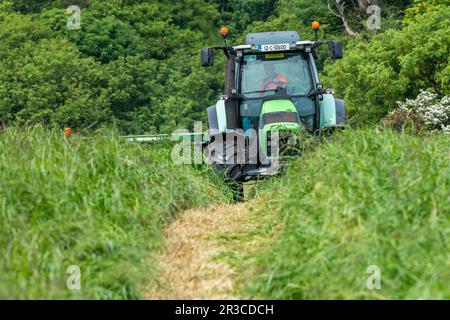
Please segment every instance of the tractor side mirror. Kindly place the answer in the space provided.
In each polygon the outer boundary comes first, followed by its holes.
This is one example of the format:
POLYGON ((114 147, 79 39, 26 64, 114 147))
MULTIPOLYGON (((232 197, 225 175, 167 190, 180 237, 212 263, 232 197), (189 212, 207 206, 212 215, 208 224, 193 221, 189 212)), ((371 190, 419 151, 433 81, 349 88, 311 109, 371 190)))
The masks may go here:
POLYGON ((210 48, 206 48, 201 50, 201 65, 202 67, 206 67, 213 66, 214 64, 214 49, 210 48))
POLYGON ((342 59, 343 57, 343 51, 341 42, 337 41, 331 41, 330 43, 329 41, 330 57, 333 59, 342 59))

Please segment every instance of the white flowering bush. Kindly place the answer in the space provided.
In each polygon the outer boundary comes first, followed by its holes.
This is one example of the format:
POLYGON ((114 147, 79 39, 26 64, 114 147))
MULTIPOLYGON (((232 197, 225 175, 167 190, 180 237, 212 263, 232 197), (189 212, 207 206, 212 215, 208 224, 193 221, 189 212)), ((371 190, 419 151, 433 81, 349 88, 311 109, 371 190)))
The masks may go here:
POLYGON ((418 116, 422 118, 426 127, 431 130, 441 130, 447 133, 450 133, 450 96, 446 96, 439 100, 439 95, 425 91, 421 91, 421 92, 416 99, 408 99, 403 102, 398 102, 399 109, 408 110, 408 112, 415 112, 418 116))

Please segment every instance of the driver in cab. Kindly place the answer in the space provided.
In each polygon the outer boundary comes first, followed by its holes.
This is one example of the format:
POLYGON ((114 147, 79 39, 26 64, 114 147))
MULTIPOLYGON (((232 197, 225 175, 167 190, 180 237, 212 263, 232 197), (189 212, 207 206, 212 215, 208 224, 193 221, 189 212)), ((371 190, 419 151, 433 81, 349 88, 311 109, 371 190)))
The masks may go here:
POLYGON ((275 71, 275 67, 274 65, 270 63, 266 63, 265 65, 264 63, 265 78, 260 81, 260 91, 264 91, 282 88, 280 89, 286 89, 287 87, 287 80, 284 74, 277 74, 275 71))

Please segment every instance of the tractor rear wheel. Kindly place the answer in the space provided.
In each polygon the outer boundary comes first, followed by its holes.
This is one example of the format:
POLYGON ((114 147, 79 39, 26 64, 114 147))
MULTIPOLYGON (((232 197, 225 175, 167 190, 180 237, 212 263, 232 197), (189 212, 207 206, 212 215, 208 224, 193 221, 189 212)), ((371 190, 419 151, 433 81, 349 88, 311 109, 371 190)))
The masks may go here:
POLYGON ((244 191, 242 179, 243 164, 239 164, 238 158, 239 154, 239 144, 237 139, 227 139, 224 141, 220 139, 218 142, 212 141, 208 142, 208 146, 212 151, 210 157, 211 165, 214 171, 218 172, 223 175, 224 180, 233 192, 233 197, 234 201, 239 202, 244 200, 244 191))

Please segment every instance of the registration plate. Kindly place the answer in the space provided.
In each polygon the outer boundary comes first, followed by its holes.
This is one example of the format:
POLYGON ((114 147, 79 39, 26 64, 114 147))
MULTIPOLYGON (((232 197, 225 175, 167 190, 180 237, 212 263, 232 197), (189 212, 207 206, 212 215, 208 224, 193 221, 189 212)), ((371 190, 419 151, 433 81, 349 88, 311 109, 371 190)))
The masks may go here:
POLYGON ((274 44, 262 45, 258 46, 258 50, 261 52, 271 52, 282 51, 286 51, 290 49, 290 44, 288 43, 284 44, 274 44))

